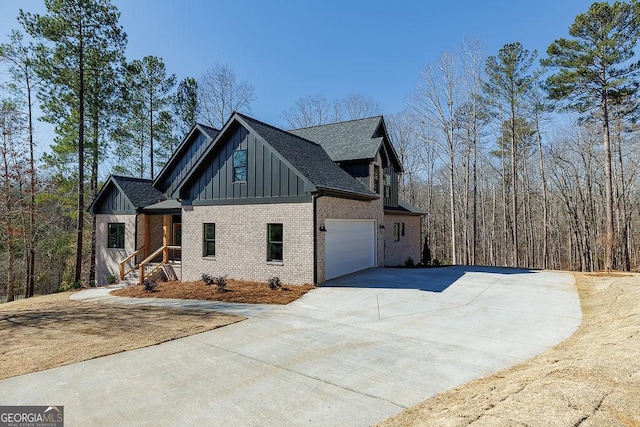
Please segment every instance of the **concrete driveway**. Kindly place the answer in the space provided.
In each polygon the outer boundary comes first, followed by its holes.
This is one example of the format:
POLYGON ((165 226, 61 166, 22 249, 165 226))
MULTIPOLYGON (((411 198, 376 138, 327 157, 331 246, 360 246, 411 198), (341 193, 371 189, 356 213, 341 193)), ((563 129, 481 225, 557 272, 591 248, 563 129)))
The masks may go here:
POLYGON ((334 280, 289 305, 276 308, 227 327, 155 346, 0 381, 0 405, 64 405, 66 426, 117 425, 341 425, 364 426, 380 421, 441 391, 494 372, 539 353, 570 336, 581 322, 581 310, 572 275, 566 273, 471 267, 454 267, 435 269, 375 269, 334 280))

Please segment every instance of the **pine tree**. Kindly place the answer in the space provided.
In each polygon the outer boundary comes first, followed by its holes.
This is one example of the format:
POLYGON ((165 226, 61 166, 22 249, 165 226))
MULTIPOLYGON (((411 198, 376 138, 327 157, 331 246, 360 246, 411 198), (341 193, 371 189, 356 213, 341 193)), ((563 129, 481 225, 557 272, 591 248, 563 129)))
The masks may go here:
POLYGON ((46 14, 31 14, 21 10, 18 19, 26 31, 39 42, 37 47, 38 57, 36 71, 45 84, 46 90, 41 95, 42 107, 50 122, 60 125, 72 116, 77 117, 75 133, 77 160, 77 202, 76 247, 74 274, 74 283, 81 282, 85 199, 85 172, 85 116, 88 61, 93 51, 109 57, 112 52, 123 50, 126 38, 122 28, 118 25, 119 13, 109 0, 45 0, 46 14))
POLYGON ((521 44, 517 42, 504 45, 500 50, 497 56, 491 56, 487 59, 486 70, 488 81, 485 87, 486 96, 496 116, 507 117, 508 134, 510 138, 511 204, 511 228, 512 266, 520 266, 519 255, 517 184, 517 150, 518 120, 528 93, 532 90, 538 77, 538 73, 528 74, 537 56, 537 51, 531 52, 523 48, 521 44))
POLYGON ((614 230, 612 169, 610 121, 611 103, 620 98, 631 95, 637 91, 637 78, 640 67, 639 61, 630 63, 640 36, 640 4, 635 0, 629 2, 616 2, 612 4, 604 2, 592 4, 587 12, 577 16, 569 31, 570 39, 561 38, 554 41, 547 49, 548 58, 543 61, 543 65, 554 68, 555 72, 546 79, 546 88, 551 99, 564 101, 567 108, 585 114, 597 112, 601 126, 604 151, 606 231, 604 269, 608 271, 614 267, 614 249, 616 240, 614 230))
MULTIPOLYGON (((155 155, 158 148, 156 144, 159 135, 161 139, 167 132, 162 132, 158 135, 158 129, 163 130, 168 127, 166 114, 164 117, 164 124, 160 119, 160 115, 172 102, 171 92, 175 86, 176 78, 174 74, 167 76, 166 67, 161 57, 147 56, 140 60, 133 60, 127 67, 129 82, 129 107, 132 113, 130 119, 124 125, 125 129, 124 134, 130 134, 145 135, 144 139, 140 138, 141 151, 144 151, 145 145, 148 153, 149 176, 152 180, 155 176, 155 165, 157 161, 155 155)), ((140 176, 143 177, 145 168, 141 163, 140 168, 140 176)), ((129 145, 130 141, 126 140, 119 141, 129 145)))

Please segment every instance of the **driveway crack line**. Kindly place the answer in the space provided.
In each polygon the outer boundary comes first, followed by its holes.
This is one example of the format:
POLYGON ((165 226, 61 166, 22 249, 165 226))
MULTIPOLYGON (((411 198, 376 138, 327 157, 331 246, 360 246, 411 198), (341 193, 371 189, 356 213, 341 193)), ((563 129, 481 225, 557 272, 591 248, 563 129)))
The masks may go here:
POLYGON ((384 401, 393 405, 401 409, 408 409, 408 406, 392 401, 383 397, 360 391, 352 388, 337 384, 333 382, 289 368, 285 367, 281 365, 268 362, 261 359, 246 355, 239 352, 228 349, 221 346, 200 341, 201 344, 221 350, 234 355, 279 369, 287 372, 305 377, 329 385, 354 393, 374 399, 384 401))

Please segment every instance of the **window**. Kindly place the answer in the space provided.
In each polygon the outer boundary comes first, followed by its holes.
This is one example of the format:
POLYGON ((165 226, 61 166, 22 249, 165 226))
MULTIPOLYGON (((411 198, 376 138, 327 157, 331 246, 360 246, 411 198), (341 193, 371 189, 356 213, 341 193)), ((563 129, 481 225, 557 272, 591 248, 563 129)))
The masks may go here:
POLYGON ((401 236, 405 236, 405 223, 403 223, 405 222, 401 223, 401 236))
POLYGON ((283 224, 267 224, 267 262, 283 262, 283 224))
POLYGON ((247 181, 247 150, 237 150, 233 152, 233 181, 238 182, 247 181))
POLYGON ((125 241, 125 223, 108 223, 108 240, 107 244, 108 248, 124 249, 125 241))
POLYGON ((373 191, 376 193, 380 193, 380 182, 379 184, 380 176, 380 168, 378 165, 374 165, 373 184, 373 191))
POLYGON ((215 223, 203 223, 203 256, 215 256, 215 223))
POLYGON ((394 241, 399 241, 400 239, 400 223, 394 223, 394 241))
POLYGON ((391 175, 385 173, 384 178, 384 197, 388 199, 389 198, 391 198, 391 175))

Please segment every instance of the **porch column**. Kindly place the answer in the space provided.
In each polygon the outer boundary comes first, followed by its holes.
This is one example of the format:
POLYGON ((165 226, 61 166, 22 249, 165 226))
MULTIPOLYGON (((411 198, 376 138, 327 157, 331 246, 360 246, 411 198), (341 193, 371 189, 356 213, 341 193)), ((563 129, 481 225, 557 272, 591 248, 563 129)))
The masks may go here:
POLYGON ((171 219, 169 215, 164 215, 163 218, 163 263, 168 263, 169 257, 169 252, 168 247, 169 243, 169 239, 170 221, 171 219))
POLYGON ((142 258, 146 259, 150 254, 150 215, 144 213, 143 217, 144 223, 143 236, 144 246, 143 244, 144 250, 144 257, 142 258))

